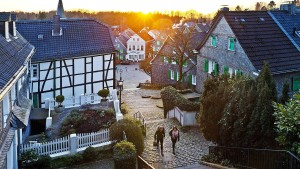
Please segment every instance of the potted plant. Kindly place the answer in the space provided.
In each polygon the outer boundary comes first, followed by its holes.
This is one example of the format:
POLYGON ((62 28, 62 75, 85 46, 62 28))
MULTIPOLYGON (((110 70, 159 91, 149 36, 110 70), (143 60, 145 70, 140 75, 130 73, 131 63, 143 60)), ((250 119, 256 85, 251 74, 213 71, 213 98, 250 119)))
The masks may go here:
POLYGON ((58 113, 62 112, 64 108, 62 104, 62 103, 64 100, 64 96, 63 95, 60 95, 56 96, 56 97, 55 101, 59 104, 57 105, 59 106, 55 107, 55 111, 58 113))
POLYGON ((109 94, 109 90, 107 89, 101 89, 103 90, 99 90, 98 93, 99 96, 103 98, 101 100, 105 101, 108 99, 106 99, 109 94))

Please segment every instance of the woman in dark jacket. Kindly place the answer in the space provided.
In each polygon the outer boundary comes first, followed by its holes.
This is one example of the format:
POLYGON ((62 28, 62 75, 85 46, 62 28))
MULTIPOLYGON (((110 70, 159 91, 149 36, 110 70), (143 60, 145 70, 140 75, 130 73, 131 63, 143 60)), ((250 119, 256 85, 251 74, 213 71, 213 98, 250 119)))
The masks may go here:
POLYGON ((162 157, 164 155, 163 152, 163 140, 165 136, 165 131, 164 127, 160 126, 159 126, 156 131, 154 137, 155 140, 157 140, 157 148, 159 148, 159 141, 161 145, 161 153, 162 157))
POLYGON ((175 156, 175 145, 177 141, 179 141, 180 136, 179 135, 179 131, 176 126, 172 126, 174 127, 170 130, 169 134, 171 138, 172 143, 173 153, 175 156))

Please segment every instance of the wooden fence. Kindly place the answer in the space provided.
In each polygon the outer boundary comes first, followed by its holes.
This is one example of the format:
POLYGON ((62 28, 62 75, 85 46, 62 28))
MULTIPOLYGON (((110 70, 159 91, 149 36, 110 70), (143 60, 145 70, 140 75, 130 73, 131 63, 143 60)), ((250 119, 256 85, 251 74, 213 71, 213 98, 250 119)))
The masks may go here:
POLYGON ((106 145, 111 143, 109 139, 109 129, 104 129, 104 130, 97 132, 90 133, 76 134, 75 138, 72 135, 61 138, 48 142, 42 143, 32 142, 29 144, 24 144, 20 145, 20 151, 21 153, 32 150, 36 151, 38 155, 46 155, 57 156, 69 154, 78 152, 79 150, 78 149, 84 150, 86 148, 90 146, 101 146, 101 144, 106 145), (72 150, 76 150, 73 153, 72 150))

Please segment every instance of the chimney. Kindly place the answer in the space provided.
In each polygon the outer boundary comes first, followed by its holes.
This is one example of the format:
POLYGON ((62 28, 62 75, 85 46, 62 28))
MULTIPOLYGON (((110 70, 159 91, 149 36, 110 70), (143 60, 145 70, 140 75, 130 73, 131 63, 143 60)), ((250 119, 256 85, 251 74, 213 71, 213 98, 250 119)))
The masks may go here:
POLYGON ((62 34, 62 29, 60 27, 60 15, 54 15, 53 17, 52 32, 52 36, 61 36, 62 34))
POLYGON ((12 36, 16 38, 17 37, 16 34, 16 25, 17 15, 15 14, 11 14, 11 22, 9 24, 9 32, 12 36))
POLYGON ((10 12, 0 12, 0 34, 7 40, 9 40, 9 23, 11 20, 11 16, 10 12))
POLYGON ((229 11, 229 8, 228 7, 225 7, 221 8, 221 11, 229 11))

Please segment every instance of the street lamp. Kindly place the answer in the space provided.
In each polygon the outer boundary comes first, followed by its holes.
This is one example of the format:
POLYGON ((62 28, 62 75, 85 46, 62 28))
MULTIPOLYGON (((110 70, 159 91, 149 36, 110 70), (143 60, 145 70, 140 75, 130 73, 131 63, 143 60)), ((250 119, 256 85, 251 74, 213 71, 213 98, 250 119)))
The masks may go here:
POLYGON ((119 105, 121 109, 121 103, 122 103, 121 100, 121 95, 123 88, 123 79, 122 81, 120 77, 120 81, 119 79, 118 83, 120 94, 120 102, 119 103, 120 105, 119 105))
POLYGON ((120 93, 120 101, 119 99, 120 103, 119 101, 120 106, 119 104, 121 110, 121 104, 122 103, 121 100, 121 93, 123 89, 123 84, 122 75, 122 71, 124 70, 120 69, 119 73, 120 71, 120 80, 118 81, 118 85, 120 93))

